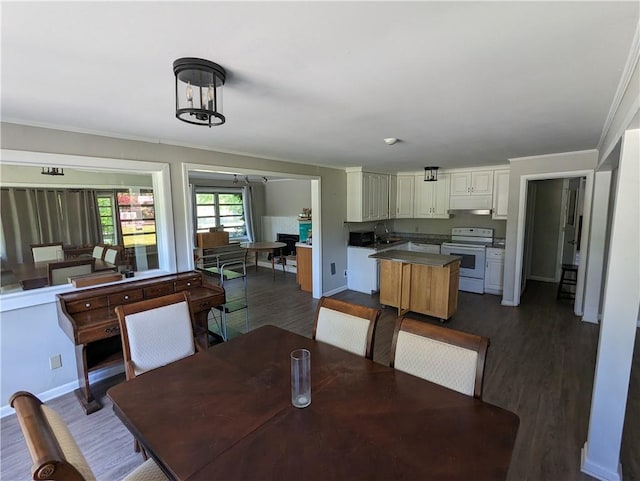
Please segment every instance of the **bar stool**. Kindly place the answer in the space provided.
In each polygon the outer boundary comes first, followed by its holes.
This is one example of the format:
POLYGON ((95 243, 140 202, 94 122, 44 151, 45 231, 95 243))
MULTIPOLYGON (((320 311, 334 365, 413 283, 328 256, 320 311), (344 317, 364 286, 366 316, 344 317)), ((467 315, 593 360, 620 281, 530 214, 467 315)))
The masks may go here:
POLYGON ((572 290, 570 286, 574 286, 577 285, 577 278, 578 266, 573 264, 562 264, 561 269, 561 275, 560 282, 558 288, 557 295, 557 299, 566 298, 571 299, 575 299, 575 290, 572 290))

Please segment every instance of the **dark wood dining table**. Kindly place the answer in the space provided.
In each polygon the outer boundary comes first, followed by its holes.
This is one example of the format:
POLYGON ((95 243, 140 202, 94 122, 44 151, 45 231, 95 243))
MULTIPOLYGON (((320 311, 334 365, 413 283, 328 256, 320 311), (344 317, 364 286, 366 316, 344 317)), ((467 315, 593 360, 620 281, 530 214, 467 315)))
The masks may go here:
MULTIPOLYGON (((29 290, 48 286, 48 265, 53 262, 62 262, 57 260, 44 261, 25 263, 15 265, 10 269, 22 286, 22 290, 29 290)), ((116 270, 117 266, 100 259, 96 259, 94 272, 103 271, 116 270)))
POLYGON ((236 480, 397 480, 497 480, 506 478, 519 421, 516 415, 504 409, 401 372, 334 347, 273 326, 265 326, 189 357, 154 370, 111 388, 108 392, 115 413, 142 444, 170 479, 185 481, 236 480), (290 374, 290 352, 298 347, 311 350, 312 403, 300 410, 291 405, 290 374))

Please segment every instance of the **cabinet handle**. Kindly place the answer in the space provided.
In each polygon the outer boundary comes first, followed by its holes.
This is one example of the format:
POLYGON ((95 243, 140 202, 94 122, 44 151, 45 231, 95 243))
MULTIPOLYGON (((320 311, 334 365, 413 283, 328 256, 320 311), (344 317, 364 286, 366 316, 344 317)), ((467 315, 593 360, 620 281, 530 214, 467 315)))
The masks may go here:
POLYGON ((189 282, 187 282, 187 287, 190 287, 191 285, 191 283, 189 282))
POLYGON ((90 303, 86 303, 85 306, 85 308, 90 308, 91 306, 91 304, 90 303))
POLYGON ((129 295, 125 295, 124 298, 124 300, 129 300, 129 295))
POLYGON ((204 308, 208 306, 208 303, 206 302, 201 302, 200 305, 201 308, 204 308))
POLYGON ((115 326, 117 327, 109 327, 105 329, 105 333, 110 334, 118 333, 119 331, 119 327, 115 326))

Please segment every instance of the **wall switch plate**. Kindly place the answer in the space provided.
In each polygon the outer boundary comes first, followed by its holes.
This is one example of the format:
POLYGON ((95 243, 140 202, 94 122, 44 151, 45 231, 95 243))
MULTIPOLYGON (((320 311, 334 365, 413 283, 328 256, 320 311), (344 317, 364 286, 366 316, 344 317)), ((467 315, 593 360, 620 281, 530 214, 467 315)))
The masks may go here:
POLYGON ((51 357, 50 358, 50 369, 53 370, 62 367, 62 362, 61 355, 59 354, 51 357))

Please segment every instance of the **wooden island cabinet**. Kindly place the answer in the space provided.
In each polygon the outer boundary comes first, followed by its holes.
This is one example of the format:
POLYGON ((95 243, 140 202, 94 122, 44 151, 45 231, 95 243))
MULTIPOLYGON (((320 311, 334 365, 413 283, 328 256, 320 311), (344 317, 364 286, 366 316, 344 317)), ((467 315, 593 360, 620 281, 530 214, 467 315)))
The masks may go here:
POLYGON ((457 312, 460 258, 456 256, 449 256, 407 251, 392 250, 375 253, 369 257, 380 259, 380 303, 386 305, 398 308, 398 314, 402 315, 409 311, 415 312, 439 318, 444 322, 457 312))
POLYGON ((109 366, 123 363, 122 344, 118 319, 115 310, 116 306, 146 299, 154 298, 181 291, 188 291, 190 306, 194 315, 194 331, 202 345, 208 342, 207 318, 210 309, 225 302, 225 293, 222 287, 206 283, 202 273, 194 271, 180 273, 150 278, 124 283, 74 291, 57 295, 58 324, 76 347, 75 351, 78 377, 80 387, 75 391, 86 413, 90 414, 100 409, 100 404, 92 393, 89 378, 90 372, 109 366))
POLYGON ((296 254, 297 258, 296 265, 296 278, 301 290, 308 292, 312 292, 312 246, 307 244, 296 243, 296 254))

